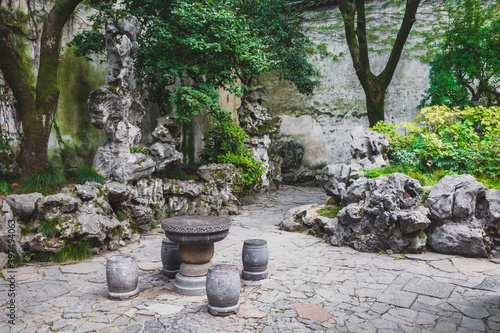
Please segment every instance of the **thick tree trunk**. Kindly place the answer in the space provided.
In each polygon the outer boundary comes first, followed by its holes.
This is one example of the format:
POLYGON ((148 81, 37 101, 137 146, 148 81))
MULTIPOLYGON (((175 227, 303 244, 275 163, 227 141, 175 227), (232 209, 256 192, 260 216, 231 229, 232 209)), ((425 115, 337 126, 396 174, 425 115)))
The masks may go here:
POLYGON ((0 54, 7 56, 0 57, 0 69, 12 90, 17 102, 17 107, 23 127, 24 139, 20 159, 20 163, 24 174, 32 174, 44 168, 47 163, 48 142, 59 99, 59 90, 57 84, 57 73, 59 62, 59 52, 63 27, 77 6, 83 0, 58 0, 48 14, 44 22, 40 48, 40 62, 36 85, 34 94, 28 82, 29 74, 26 69, 32 68, 35 64, 23 62, 17 51, 13 39, 18 38, 24 38, 25 36, 14 35, 15 29, 7 24, 3 17, 4 11, 0 17, 0 54))
POLYGON ((385 101, 385 89, 375 87, 372 89, 367 91, 365 90, 366 101, 367 111, 368 111, 369 127, 373 127, 376 123, 380 121, 384 121, 385 115, 384 109, 385 101))

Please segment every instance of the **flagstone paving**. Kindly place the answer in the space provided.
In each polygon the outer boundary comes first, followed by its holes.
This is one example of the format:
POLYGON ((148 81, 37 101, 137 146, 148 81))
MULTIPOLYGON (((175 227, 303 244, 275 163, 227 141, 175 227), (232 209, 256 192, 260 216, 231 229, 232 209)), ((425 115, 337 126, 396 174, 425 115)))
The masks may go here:
MULTIPOLYGON (((5 319, 5 303, 2 308, 0 332, 110 332, 299 332, 500 332, 500 294, 496 288, 500 269, 499 260, 473 259, 431 253, 407 256, 372 253, 360 253, 348 247, 334 247, 311 235, 283 232, 276 226, 289 208, 310 203, 324 203, 327 199, 321 189, 285 186, 280 191, 261 198, 257 203, 244 207, 242 214, 235 217, 227 238, 215 245, 216 251, 213 262, 235 264, 242 268, 241 251, 244 239, 259 238, 267 240, 269 248, 269 279, 254 282, 242 281, 241 308, 239 314, 222 317, 213 317, 208 313, 206 296, 182 296, 173 292, 173 282, 161 275, 160 247, 163 235, 160 229, 129 246, 76 264, 22 267, 17 269, 16 299, 18 320, 16 326, 7 326, 5 319), (105 273, 106 258, 118 253, 133 253, 138 259, 140 270, 140 293, 136 298, 125 301, 108 300, 105 273), (486 278, 490 279, 481 285, 494 291, 475 289, 486 278)), ((7 282, 3 279, 0 283, 1 303, 7 300, 7 282)))

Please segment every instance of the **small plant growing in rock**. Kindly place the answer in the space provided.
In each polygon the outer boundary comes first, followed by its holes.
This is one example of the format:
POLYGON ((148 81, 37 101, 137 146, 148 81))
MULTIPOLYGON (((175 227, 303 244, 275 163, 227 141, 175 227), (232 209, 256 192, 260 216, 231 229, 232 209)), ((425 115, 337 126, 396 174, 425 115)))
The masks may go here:
POLYGON ((60 220, 56 219, 51 219, 49 220, 43 220, 41 223, 40 227, 38 228, 38 232, 42 233, 45 237, 51 238, 55 236, 57 236, 58 230, 56 227, 60 220))
POLYGON ((92 250, 90 245, 87 240, 68 240, 60 251, 56 253, 48 252, 41 252, 36 254, 36 256, 40 261, 49 262, 64 262, 70 260, 82 260, 88 258, 92 256, 92 250))
POLYGON ((75 178, 77 179, 78 183, 83 184, 86 182, 96 182, 102 184, 104 183, 104 177, 91 167, 87 165, 84 165, 80 167, 75 171, 75 178))
POLYGON ((342 209, 341 208, 340 206, 333 205, 335 206, 325 206, 325 207, 318 210, 317 213, 321 216, 323 216, 329 218, 333 218, 337 217, 338 212, 342 209))
POLYGON ((156 229, 157 227, 158 229, 158 224, 156 222, 152 221, 150 223, 150 229, 151 231, 156 229))
POLYGON ((131 147, 130 150, 130 152, 135 153, 142 153, 148 155, 150 152, 150 150, 144 147, 131 147))

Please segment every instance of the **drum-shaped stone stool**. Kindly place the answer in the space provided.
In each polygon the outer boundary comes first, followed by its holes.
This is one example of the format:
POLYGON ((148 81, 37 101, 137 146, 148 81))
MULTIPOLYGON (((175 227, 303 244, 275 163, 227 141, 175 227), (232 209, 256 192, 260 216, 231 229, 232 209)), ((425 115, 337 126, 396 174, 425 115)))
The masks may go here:
POLYGON ((238 312, 240 306, 239 302, 241 282, 237 266, 226 264, 212 265, 208 270, 206 282, 206 291, 208 302, 208 312, 215 316, 219 315, 220 316, 227 315, 238 312))
POLYGON ((267 278, 268 274, 267 266, 268 264, 268 250, 267 241, 260 239, 250 239, 244 241, 242 253, 243 268, 242 275, 243 279, 255 281, 260 280, 267 278))
POLYGON ((181 263, 182 265, 182 260, 179 253, 179 244, 171 241, 167 238, 164 238, 162 242, 161 253, 161 257, 163 266, 162 270, 162 274, 170 278, 175 278, 175 276, 179 271, 181 263))
POLYGON ((120 255, 116 255, 108 258, 106 268, 106 275, 109 294, 109 298, 122 300, 130 298, 138 294, 139 290, 138 285, 138 267, 136 258, 130 254, 122 254, 120 255))

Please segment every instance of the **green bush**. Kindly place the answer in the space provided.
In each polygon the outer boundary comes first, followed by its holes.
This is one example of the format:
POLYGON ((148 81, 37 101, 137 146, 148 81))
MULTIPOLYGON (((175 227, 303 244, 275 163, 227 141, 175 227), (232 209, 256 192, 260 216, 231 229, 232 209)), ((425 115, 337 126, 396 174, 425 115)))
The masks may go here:
POLYGON ((264 172, 263 162, 259 162, 254 159, 250 150, 245 146, 245 142, 248 136, 241 127, 235 124, 230 120, 226 120, 221 122, 217 122, 213 128, 206 132, 204 138, 205 144, 200 156, 203 163, 231 163, 243 173, 245 184, 250 185, 257 183, 264 172))
POLYGON ((87 165, 83 165, 75 170, 74 174, 76 179, 77 179, 78 183, 83 184, 86 182, 96 182, 102 184, 104 183, 104 177, 91 167, 87 165))
POLYGON ((394 124, 378 123, 372 130, 385 134, 389 140, 392 150, 389 156, 393 165, 400 166, 407 171, 418 171, 422 174, 432 174, 441 175, 453 173, 461 174, 466 173, 481 177, 492 185, 500 180, 500 107, 466 107, 462 109, 451 109, 445 106, 434 106, 423 109, 414 123, 403 123, 406 134, 402 135, 397 132, 398 126, 394 124))
POLYGON ((66 178, 63 169, 55 167, 49 164, 43 169, 36 173, 21 180, 19 189, 21 193, 29 193, 38 192, 44 195, 53 194, 55 193, 66 184, 66 178))

